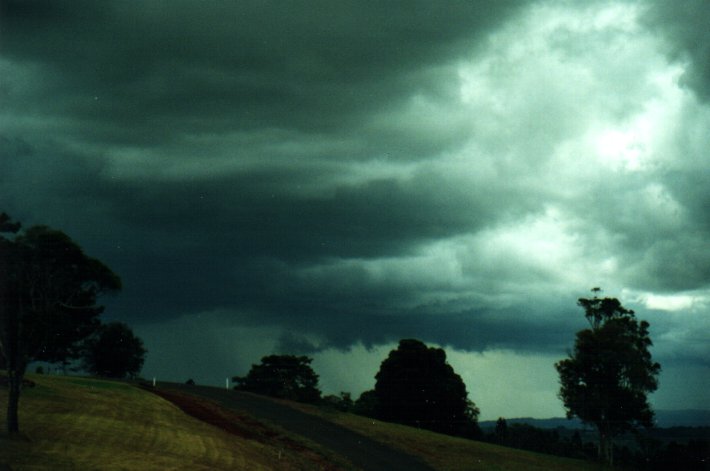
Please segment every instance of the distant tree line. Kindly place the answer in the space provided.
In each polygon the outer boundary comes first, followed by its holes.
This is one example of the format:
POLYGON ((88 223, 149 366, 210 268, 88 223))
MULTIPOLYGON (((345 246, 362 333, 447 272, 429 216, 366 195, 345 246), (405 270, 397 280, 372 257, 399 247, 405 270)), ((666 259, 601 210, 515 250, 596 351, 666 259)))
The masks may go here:
POLYGON ((569 434, 567 429, 546 429, 523 423, 514 423, 509 425, 505 418, 498 418, 494 429, 484 434, 484 440, 499 445, 536 452, 579 459, 592 457, 596 455, 596 447, 590 442, 583 444, 582 434, 577 430, 569 434))
MULTIPOLYGON (((653 471, 670 470, 699 471, 708 469, 708 459, 710 455, 710 440, 696 437, 709 435, 710 428, 706 427, 689 428, 683 427, 629 434, 621 437, 620 443, 615 444, 613 452, 617 466, 623 469, 653 471), (678 435, 669 440, 664 434, 678 435)), ((525 423, 508 424, 504 418, 499 418, 494 428, 485 431, 483 439, 494 444, 530 451, 577 459, 593 460, 597 458, 598 446, 590 440, 594 439, 583 431, 561 427, 550 429, 541 428, 525 423)))

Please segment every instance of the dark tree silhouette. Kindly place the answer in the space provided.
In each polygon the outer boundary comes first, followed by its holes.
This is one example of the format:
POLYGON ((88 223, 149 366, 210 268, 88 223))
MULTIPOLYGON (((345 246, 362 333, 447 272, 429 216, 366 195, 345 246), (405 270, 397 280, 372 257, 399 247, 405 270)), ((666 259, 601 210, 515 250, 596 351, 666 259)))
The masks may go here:
POLYGON ((501 444, 505 444, 508 440, 508 427, 507 422, 504 418, 500 417, 497 421, 494 431, 494 439, 495 443, 501 444))
POLYGON ((11 434, 19 433, 18 405, 22 381, 28 363, 35 360, 55 362, 64 360, 75 352, 75 346, 98 327, 98 316, 104 308, 96 304, 97 298, 105 292, 120 290, 120 279, 100 261, 86 256, 78 245, 62 232, 43 226, 35 226, 21 232, 19 223, 13 223, 4 212, 0 217, 0 349, 5 360, 8 382, 7 430, 11 434))
POLYGON ((352 400, 351 393, 347 392, 342 392, 338 395, 328 395, 322 398, 322 403, 328 406, 344 412, 349 412, 353 410, 354 406, 354 401, 352 400))
POLYGON ((144 363, 146 351, 140 338, 136 337, 128 325, 118 322, 114 322, 100 326, 96 333, 86 339, 83 345, 83 368, 95 375, 113 378, 135 377, 140 371, 144 363))
POLYGON ((310 366, 312 359, 306 356, 278 355, 271 355, 262 358, 260 365, 253 365, 246 377, 234 377, 233 381, 237 383, 235 389, 281 398, 310 403, 317 402, 320 398, 320 391, 318 387, 318 376, 310 366))
POLYGON ((400 340, 398 348, 390 352, 388 358, 383 361, 376 377, 375 393, 376 399, 376 414, 379 419, 428 429, 434 431, 451 435, 475 437, 481 435, 477 422, 478 410, 468 398, 466 387, 461 378, 446 361, 446 355, 443 349, 430 348, 420 341, 413 339, 400 340))
POLYGON ((377 398, 376 394, 374 390, 368 390, 361 393, 359 398, 355 401, 353 409, 353 413, 360 415, 373 418, 377 418, 377 398))
POLYGON ((597 298, 599 289, 595 287, 593 299, 580 298, 578 304, 584 309, 591 328, 577 332, 574 349, 569 358, 561 361, 555 365, 560 377, 561 386, 559 396, 563 402, 569 418, 576 416, 586 423, 594 425, 598 431, 599 441, 598 453, 601 460, 611 465, 613 461, 613 437, 640 426, 652 427, 654 414, 647 400, 647 394, 656 390, 658 385, 657 378, 661 365, 653 362, 648 348, 652 345, 648 330, 649 322, 637 320, 633 311, 624 308, 616 298, 597 298))

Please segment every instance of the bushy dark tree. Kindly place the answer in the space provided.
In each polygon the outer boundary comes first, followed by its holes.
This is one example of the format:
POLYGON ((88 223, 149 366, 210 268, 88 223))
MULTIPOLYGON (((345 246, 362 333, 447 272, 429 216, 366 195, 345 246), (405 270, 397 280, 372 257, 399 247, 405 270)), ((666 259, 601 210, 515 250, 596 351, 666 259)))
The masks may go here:
POLYGON ((657 377, 660 371, 660 365, 652 361, 649 348, 652 344, 649 334, 649 322, 636 320, 634 311, 624 308, 616 298, 599 298, 595 295, 600 289, 594 288, 595 296, 591 299, 581 298, 578 303, 585 311, 590 327, 577 333, 574 349, 569 358, 558 362, 555 366, 559 373, 561 386, 559 395, 570 418, 577 416, 583 421, 596 427, 599 437, 599 458, 610 465, 613 461, 613 437, 641 426, 652 427, 654 414, 647 400, 647 394, 657 390, 657 377))
POLYGON ((344 412, 349 412, 353 410, 354 406, 354 402, 349 392, 342 392, 338 395, 328 395, 322 398, 322 403, 328 406, 344 412))
POLYGON ((377 398, 376 394, 374 390, 368 390, 363 392, 355 402, 353 408, 353 413, 360 415, 373 418, 377 418, 377 398))
POLYGON ((262 358, 260 364, 252 366, 246 377, 234 377, 233 380, 236 384, 235 389, 286 399, 311 403, 317 402, 320 398, 320 391, 318 387, 318 376, 311 367, 312 358, 305 356, 279 355, 271 355, 262 358))
POLYGON ((78 245, 62 232, 45 226, 35 226, 21 232, 19 223, 13 223, 4 212, 0 217, 0 349, 6 364, 9 391, 8 398, 7 431, 12 434, 19 432, 18 405, 22 381, 27 365, 32 361, 61 362, 75 354, 78 343, 92 333, 99 323, 97 318, 104 308, 96 303, 100 294, 121 289, 120 279, 100 261, 86 256, 78 245))
POLYGON ((480 434, 477 422, 478 410, 468 398, 466 387, 461 378, 446 361, 446 354, 442 348, 430 348, 420 341, 413 339, 404 339, 399 342, 398 348, 390 352, 388 358, 383 361, 376 376, 375 395, 377 400, 376 407, 376 414, 379 419, 423 428, 451 435, 474 437, 480 434))
POLYGON ((114 322, 100 326, 96 333, 84 341, 83 349, 83 367, 92 374, 105 377, 116 378, 134 377, 141 371, 145 358, 146 350, 141 339, 135 336, 132 330, 128 325, 118 322, 114 322))

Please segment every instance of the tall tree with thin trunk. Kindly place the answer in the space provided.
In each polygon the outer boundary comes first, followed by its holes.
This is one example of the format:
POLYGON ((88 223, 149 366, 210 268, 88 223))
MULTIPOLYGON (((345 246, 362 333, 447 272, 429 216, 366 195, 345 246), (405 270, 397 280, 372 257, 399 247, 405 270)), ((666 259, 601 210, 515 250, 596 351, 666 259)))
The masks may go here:
POLYGON ((120 290, 121 280, 101 262, 84 254, 81 248, 64 233, 45 226, 35 226, 21 232, 19 223, 13 223, 4 212, 0 216, 0 352, 5 359, 8 381, 7 430, 11 435, 19 432, 18 408, 22 381, 27 366, 32 360, 61 361, 73 354, 78 343, 92 333, 99 325, 98 316, 104 309, 96 303, 102 293, 120 290))
POLYGON ((13 242, 5 238, 2 234, 16 234, 20 229, 21 225, 15 222, 5 213, 0 213, 0 348, 1 364, 8 374, 8 383, 9 391, 8 395, 7 428, 8 432, 18 432, 17 406, 21 377, 17 378, 17 356, 18 350, 17 337, 13 332, 18 332, 17 315, 13 301, 17 298, 13 288, 15 284, 14 261, 16 257, 16 248, 13 242))
POLYGON ((598 298, 597 293, 601 290, 594 288, 594 298, 580 298, 577 304, 583 308, 591 328, 577 332, 574 350, 570 356, 555 365, 560 377, 561 386, 559 396, 563 402, 569 418, 576 416, 584 422, 592 425, 597 429, 599 438, 599 458, 609 465, 613 464, 613 440, 615 436, 640 426, 652 427, 654 415, 646 396, 657 389, 660 365, 652 360, 649 348, 652 344, 649 334, 649 322, 637 320, 633 311, 623 307, 617 298, 598 298))

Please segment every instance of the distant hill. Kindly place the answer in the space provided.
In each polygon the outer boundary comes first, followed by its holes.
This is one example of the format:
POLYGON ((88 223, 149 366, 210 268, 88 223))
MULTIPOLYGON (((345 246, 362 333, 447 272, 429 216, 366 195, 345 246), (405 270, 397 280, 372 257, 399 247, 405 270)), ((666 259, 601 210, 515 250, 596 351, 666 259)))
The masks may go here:
MULTIPOLYGON (((526 424, 545 429, 553 429, 561 427, 572 429, 583 428, 582 422, 577 419, 556 418, 540 419, 525 417, 521 418, 505 418, 508 425, 517 424, 526 424)), ((479 426, 485 431, 495 428, 497 421, 480 421, 479 426)))
MULTIPOLYGON (((710 427, 710 410, 656 410, 656 425, 661 428, 678 427, 710 427)), ((506 418, 507 424, 525 423, 539 428, 552 429, 562 427, 571 429, 584 428, 583 424, 578 419, 554 418, 545 419, 525 418, 506 418)), ((495 428, 496 421, 481 421, 479 424, 483 430, 487 430, 495 428)))
POLYGON ((658 410, 656 413, 657 426, 665 428, 670 427, 710 427, 710 410, 658 410))

